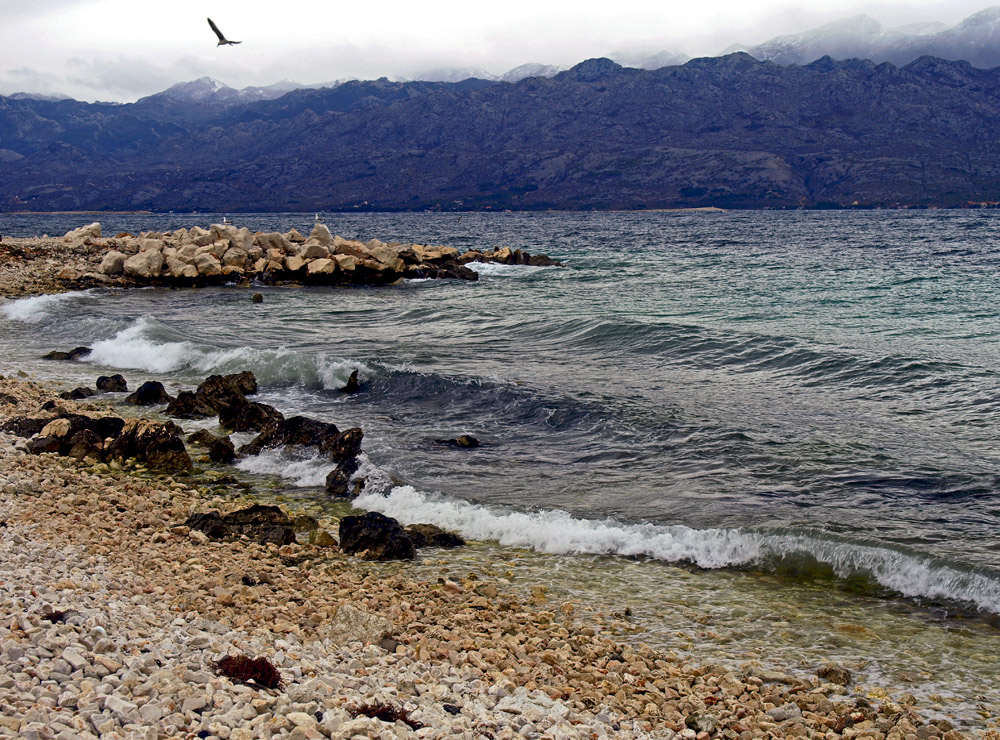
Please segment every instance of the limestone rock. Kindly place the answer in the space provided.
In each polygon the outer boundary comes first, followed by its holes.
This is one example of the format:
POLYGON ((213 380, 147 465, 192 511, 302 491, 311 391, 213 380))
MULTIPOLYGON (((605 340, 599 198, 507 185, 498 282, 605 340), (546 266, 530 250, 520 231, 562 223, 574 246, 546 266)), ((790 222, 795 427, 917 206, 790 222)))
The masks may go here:
POLYGON ((216 276, 222 274, 222 269, 221 262, 215 254, 210 252, 204 252, 196 256, 194 264, 197 269, 198 274, 202 276, 216 276))
POLYGON ((111 250, 104 255, 99 268, 101 273, 108 275, 116 275, 123 273, 126 257, 122 252, 115 250, 111 250))
POLYGON ((159 276, 162 270, 164 260, 162 253, 156 250, 149 250, 144 252, 140 252, 128 258, 123 265, 125 274, 135 277, 147 279, 159 276))
POLYGON ((330 640, 337 644, 341 645, 356 641, 366 644, 377 644, 392 636, 395 630, 393 623, 386 618, 363 611, 349 604, 344 604, 339 607, 331 620, 318 628, 317 632, 321 638, 330 640))
POLYGON ((66 233, 64 237, 65 241, 76 241, 88 238, 97 239, 101 238, 101 226, 99 222, 93 222, 91 224, 77 228, 66 233))
POLYGON ((321 223, 316 223, 311 233, 309 238, 315 240, 320 244, 326 247, 330 247, 334 245, 334 238, 326 225, 321 223))

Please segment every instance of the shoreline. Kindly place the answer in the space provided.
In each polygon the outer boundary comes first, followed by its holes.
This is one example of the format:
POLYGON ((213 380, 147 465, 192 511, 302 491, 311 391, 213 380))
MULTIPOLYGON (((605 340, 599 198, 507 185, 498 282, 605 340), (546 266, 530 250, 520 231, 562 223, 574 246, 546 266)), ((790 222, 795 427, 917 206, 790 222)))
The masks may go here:
MULTIPOLYGON (((405 708, 426 727, 396 732, 398 737, 641 737, 694 740, 724 737, 742 740, 793 733, 811 737, 961 740, 965 734, 921 721, 915 707, 884 701, 877 707, 842 685, 767 670, 741 674, 720 666, 692 666, 679 657, 618 641, 630 626, 626 618, 577 617, 573 604, 553 604, 506 593, 505 586, 475 575, 421 583, 407 575, 405 565, 372 564, 327 545, 260 545, 245 539, 216 542, 182 524, 190 513, 213 508, 233 511, 249 499, 206 490, 194 479, 158 474, 141 466, 129 471, 48 454, 27 455, 23 440, 0 433, 4 472, 0 486, 0 547, 17 572, 7 574, 0 625, 5 647, 0 654, 0 705, 24 712, 16 729, 10 720, 0 721, 0 728, 23 733, 31 724, 63 724, 77 733, 147 732, 146 737, 185 737, 204 730, 212 737, 264 737, 263 726, 296 737, 382 737, 389 726, 379 720, 350 718, 349 709, 370 697, 405 708), (211 662, 236 652, 273 659, 287 685, 276 695, 215 676, 211 662), (382 625, 376 635, 341 643, 332 629, 344 604, 382 625), (59 682, 56 706, 41 712, 27 686, 46 676, 59 682), (78 614, 80 623, 48 624, 41 616, 48 609, 78 614), (102 650, 86 638, 98 629, 117 638, 102 650), (34 646, 41 649, 35 665, 22 665, 34 646), (18 598, 16 583, 33 585, 18 598), (391 634, 389 649, 375 637, 391 634), (75 705, 57 700, 75 692, 75 705), (154 694, 147 684, 162 680, 154 694)), ((53 389, 4 377, 0 389, 9 399, 0 409, 3 418, 35 410, 51 400, 70 412, 101 413, 99 404, 59 400, 53 389)), ((320 520, 320 527, 335 532, 334 521, 320 520)))

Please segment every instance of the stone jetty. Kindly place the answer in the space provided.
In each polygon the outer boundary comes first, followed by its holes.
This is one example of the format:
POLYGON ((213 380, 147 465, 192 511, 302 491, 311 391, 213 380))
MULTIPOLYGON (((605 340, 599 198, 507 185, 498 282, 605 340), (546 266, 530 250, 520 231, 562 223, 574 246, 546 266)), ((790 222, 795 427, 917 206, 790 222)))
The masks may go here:
POLYGON ((478 273, 467 265, 478 262, 543 266, 560 264, 552 258, 505 247, 460 252, 455 247, 350 240, 332 234, 325 224, 316 224, 307 237, 294 229, 284 233, 251 232, 248 228, 222 224, 163 232, 122 233, 112 236, 104 234, 100 223, 96 222, 55 238, 5 239, 0 243, 0 273, 6 296, 26 295, 103 286, 197 286, 256 280, 264 284, 294 283, 316 285, 384 285, 411 278, 478 279, 478 273))

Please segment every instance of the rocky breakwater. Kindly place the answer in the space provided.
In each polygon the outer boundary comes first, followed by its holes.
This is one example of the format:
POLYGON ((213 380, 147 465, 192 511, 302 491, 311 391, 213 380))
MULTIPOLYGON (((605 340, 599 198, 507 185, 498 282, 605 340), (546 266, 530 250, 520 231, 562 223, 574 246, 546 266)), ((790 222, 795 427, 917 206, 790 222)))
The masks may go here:
POLYGON ((130 286, 145 285, 196 286, 255 280, 268 284, 289 282, 318 285, 390 284, 408 278, 478 279, 478 273, 467 266, 471 261, 531 265, 559 265, 555 259, 508 248, 461 252, 453 247, 351 240, 333 235, 325 224, 317 224, 307 237, 293 229, 284 233, 251 232, 248 228, 222 224, 163 232, 124 233, 104 238, 99 222, 68 232, 62 238, 6 239, 0 244, 0 274, 6 295, 11 296, 112 285, 130 286))

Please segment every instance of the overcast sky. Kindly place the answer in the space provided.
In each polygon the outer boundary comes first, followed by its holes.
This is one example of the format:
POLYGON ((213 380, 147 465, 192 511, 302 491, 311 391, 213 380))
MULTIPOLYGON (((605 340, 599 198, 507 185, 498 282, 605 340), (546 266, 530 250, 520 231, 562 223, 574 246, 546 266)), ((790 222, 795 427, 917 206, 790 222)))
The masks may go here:
POLYGON ((350 2, 295 0, 176 0, 152 3, 139 0, 0 0, 0 94, 19 92, 69 95, 81 100, 132 101, 180 82, 208 76, 234 87, 271 84, 284 79, 311 84, 350 78, 372 79, 382 76, 411 76, 441 67, 480 68, 496 75, 527 62, 569 66, 587 58, 631 51, 646 53, 669 51, 696 56, 715 55, 734 43, 756 44, 778 34, 797 32, 865 11, 887 26, 938 20, 951 25, 990 5, 989 0, 967 1, 884 0, 876 4, 851 0, 800 2, 781 0, 700 0, 683 4, 658 0, 509 0, 501 5, 457 0, 350 2), (219 47, 205 17, 210 15, 229 39, 244 41, 240 46, 219 47))

